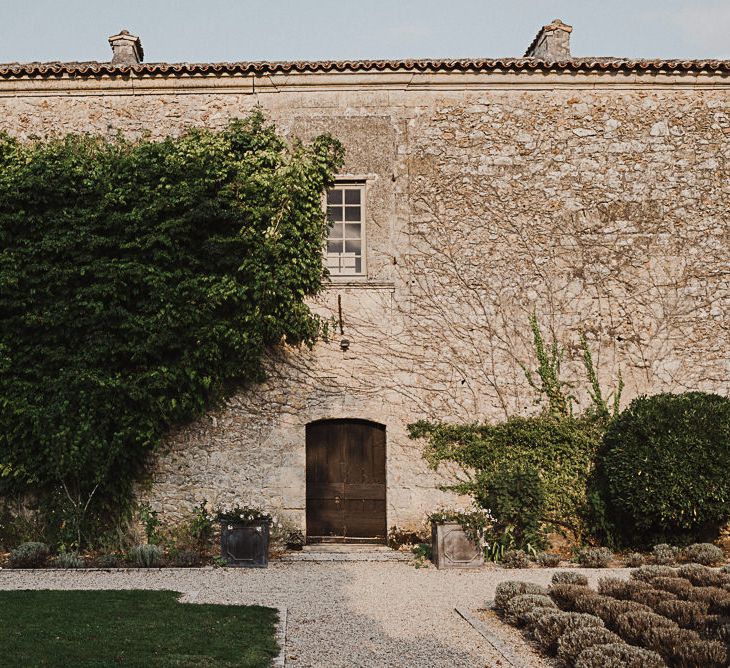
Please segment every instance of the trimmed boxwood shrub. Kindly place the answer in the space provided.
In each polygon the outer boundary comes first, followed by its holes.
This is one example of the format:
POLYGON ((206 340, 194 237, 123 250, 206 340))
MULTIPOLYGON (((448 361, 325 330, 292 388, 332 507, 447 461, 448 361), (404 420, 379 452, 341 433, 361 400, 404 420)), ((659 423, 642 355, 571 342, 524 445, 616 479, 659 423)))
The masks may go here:
POLYGON ((511 599, 518 595, 531 594, 547 595, 548 592, 546 588, 540 585, 527 582, 515 581, 503 581, 498 584, 496 588, 494 603, 494 607, 498 610, 502 611, 506 610, 507 605, 511 599))
POLYGON ((597 645, 621 643, 621 638, 611 631, 605 628, 594 626, 584 626, 575 628, 568 630, 562 635, 558 641, 558 649, 557 656, 559 661, 564 665, 572 668, 578 656, 586 649, 597 645))
POLYGON ((543 616, 536 624, 533 633, 535 639, 547 652, 554 652, 557 648, 559 638, 567 631, 572 629, 589 627, 596 628, 604 628, 604 623, 599 617, 589 614, 573 612, 557 612, 556 614, 543 616))
POLYGON ((630 600, 636 600, 635 596, 642 594, 652 589, 650 584, 637 580, 625 580, 617 578, 608 577, 599 579, 598 586, 598 592, 603 595, 610 596, 617 599, 630 600))
POLYGON ((650 565, 643 566, 631 572, 630 577, 634 579, 646 581, 648 582, 655 578, 659 577, 666 578, 679 577, 677 570, 668 566, 650 565))
POLYGON ((637 611, 632 611, 618 616, 615 623, 615 630, 623 639, 633 644, 640 642, 643 633, 648 629, 652 628, 665 627, 677 629, 678 625, 673 621, 663 616, 653 612, 637 611))
POLYGON ((730 518, 730 454, 730 399, 714 394, 690 392, 682 394, 664 394, 637 398, 608 426, 597 462, 601 492, 608 516, 614 518, 613 529, 616 538, 628 544, 645 544, 655 538, 696 538, 715 531, 730 518))
POLYGON ((698 564, 687 564, 679 568, 677 572, 679 576, 688 580, 694 585, 698 587, 704 587, 709 586, 720 587, 729 581, 728 576, 709 567, 698 564))
POLYGON ((604 644, 592 646, 581 652, 575 664, 575 668, 666 668, 666 664, 659 655, 654 652, 622 643, 604 644))
POLYGON ((595 592, 587 586, 582 585, 562 584, 550 586, 549 594, 562 610, 574 610, 575 604, 579 597, 590 596, 596 596, 595 592))
POLYGON ((524 616, 535 608, 539 607, 548 608, 557 608, 555 602, 548 596, 537 594, 524 594, 513 597, 506 606, 505 615, 505 619, 510 623, 517 626, 523 625, 526 621, 524 616))

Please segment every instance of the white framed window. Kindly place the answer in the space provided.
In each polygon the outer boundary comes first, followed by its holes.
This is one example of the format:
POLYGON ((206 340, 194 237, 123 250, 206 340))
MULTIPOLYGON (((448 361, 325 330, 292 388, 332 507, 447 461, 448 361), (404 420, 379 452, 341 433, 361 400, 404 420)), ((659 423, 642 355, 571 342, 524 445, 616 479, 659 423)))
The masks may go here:
POLYGON ((339 183, 327 192, 327 217, 330 226, 328 235, 325 259, 326 264, 331 276, 364 276, 366 272, 365 263, 365 204, 364 200, 365 190, 364 184, 350 183, 339 183))

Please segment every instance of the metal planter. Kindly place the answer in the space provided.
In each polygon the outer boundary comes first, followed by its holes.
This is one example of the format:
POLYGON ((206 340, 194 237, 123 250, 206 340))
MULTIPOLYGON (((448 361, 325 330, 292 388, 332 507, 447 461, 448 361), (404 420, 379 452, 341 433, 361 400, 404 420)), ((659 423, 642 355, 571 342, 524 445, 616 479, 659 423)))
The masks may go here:
POLYGON ((222 521, 221 526, 221 557, 226 560, 229 566, 247 568, 266 568, 268 564, 269 529, 270 524, 266 522, 230 522, 222 521))
POLYGON ((454 522, 432 523, 432 548, 433 560, 438 569, 473 568, 478 568, 484 564, 483 552, 479 546, 473 542, 458 523, 454 522))

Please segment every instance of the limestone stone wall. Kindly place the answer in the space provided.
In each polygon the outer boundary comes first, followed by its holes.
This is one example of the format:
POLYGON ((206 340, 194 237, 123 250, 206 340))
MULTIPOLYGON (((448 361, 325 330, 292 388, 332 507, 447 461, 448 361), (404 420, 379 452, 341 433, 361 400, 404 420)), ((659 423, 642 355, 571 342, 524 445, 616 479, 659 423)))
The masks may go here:
MULTIPOLYGON (((273 77, 253 93, 240 82, 221 84, 146 82, 142 95, 116 81, 45 90, 0 88, 0 129, 26 138, 70 131, 162 136, 193 124, 218 127, 260 105, 285 133, 306 139, 325 131, 337 136, 347 148, 346 175, 366 181, 368 280, 333 283, 312 305, 323 315, 337 317, 339 296, 349 350, 341 351, 339 330, 312 350, 288 350, 270 361, 269 381, 236 397, 200 421, 170 435, 155 463, 151 481, 140 493, 168 516, 178 516, 200 501, 223 502, 239 497, 262 501, 304 526, 305 424, 321 418, 364 418, 387 426, 388 525, 417 526, 426 511, 449 498, 437 489, 449 476, 427 470, 418 445, 407 437, 406 424, 418 419, 483 420, 536 410, 520 364, 531 364, 528 318, 533 309, 571 355, 577 348, 579 330, 584 330, 594 351, 605 388, 614 386, 619 368, 626 382, 624 402, 639 394, 696 389, 730 393, 730 237, 727 204, 730 199, 730 98, 726 77, 695 81, 645 75, 621 80, 597 76, 522 74, 506 81, 492 76, 412 75, 351 78, 344 73, 312 78, 273 77)), ((582 367, 568 360, 566 374, 578 381, 582 367)))

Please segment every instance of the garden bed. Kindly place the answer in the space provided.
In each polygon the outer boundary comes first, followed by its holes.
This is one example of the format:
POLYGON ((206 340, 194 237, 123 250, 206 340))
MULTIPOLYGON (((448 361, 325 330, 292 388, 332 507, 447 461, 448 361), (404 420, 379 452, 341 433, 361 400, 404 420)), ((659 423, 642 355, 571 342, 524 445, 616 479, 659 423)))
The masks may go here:
POLYGON ((87 666, 95 665, 156 666, 203 665, 211 667, 236 665, 251 668, 267 668, 278 652, 275 631, 277 611, 270 608, 250 606, 182 604, 178 602, 179 593, 169 591, 39 591, 0 591, 0 645, 3 655, 3 665, 87 666))
POLYGON ((730 573, 696 564, 689 564, 676 568, 653 565, 633 570, 629 580, 608 577, 600 579, 597 590, 588 587, 586 579, 576 573, 556 573, 549 588, 526 582, 512 581, 500 583, 496 591, 494 607, 505 622, 521 629, 549 656, 555 656, 560 666, 580 668, 632 668, 725 668, 730 663, 730 573))

